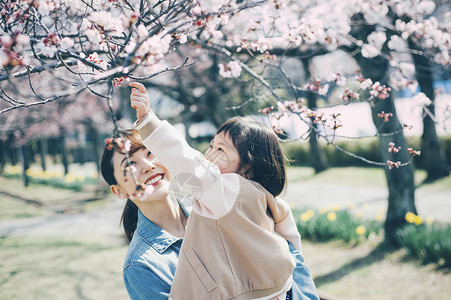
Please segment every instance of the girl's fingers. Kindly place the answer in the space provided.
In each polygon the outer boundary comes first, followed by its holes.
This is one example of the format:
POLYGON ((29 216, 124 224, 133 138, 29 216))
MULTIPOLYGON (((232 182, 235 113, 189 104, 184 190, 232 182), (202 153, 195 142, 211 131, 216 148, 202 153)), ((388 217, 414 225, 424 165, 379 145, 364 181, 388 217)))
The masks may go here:
POLYGON ((140 108, 142 107, 144 108, 146 107, 145 103, 143 103, 139 101, 131 101, 131 106, 136 109, 137 107, 141 107, 140 108))
POLYGON ((147 97, 142 96, 138 95, 132 95, 130 99, 132 101, 136 101, 149 102, 147 97))
POLYGON ((142 94, 138 92, 136 93, 132 93, 131 95, 131 99, 141 99, 145 101, 149 101, 149 96, 148 98, 147 94, 142 94))
POLYGON ((146 88, 141 83, 135 82, 133 82, 128 85, 132 87, 131 91, 130 102, 130 103, 133 108, 136 109, 137 119, 140 120, 149 110, 150 109, 149 104, 149 97, 146 88))
MULTIPOLYGON (((137 88, 141 93, 147 93, 147 91, 144 85, 140 83, 136 82, 132 82, 128 84, 130 85, 129 86, 137 88)), ((132 90, 133 92, 133 89, 132 90)))
POLYGON ((137 105, 137 104, 145 106, 149 106, 148 103, 149 102, 145 99, 136 98, 132 98, 130 101, 131 104, 137 105))

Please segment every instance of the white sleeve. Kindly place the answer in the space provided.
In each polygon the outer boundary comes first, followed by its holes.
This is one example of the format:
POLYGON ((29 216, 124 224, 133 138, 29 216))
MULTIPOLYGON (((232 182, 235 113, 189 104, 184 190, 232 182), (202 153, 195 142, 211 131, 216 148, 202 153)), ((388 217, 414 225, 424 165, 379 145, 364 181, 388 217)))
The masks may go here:
POLYGON ((156 128, 152 129, 151 133, 146 137, 144 137, 144 144, 169 171, 173 179, 176 178, 181 185, 192 193, 194 200, 193 209, 199 214, 208 217, 217 219, 225 215, 232 207, 239 192, 239 175, 234 173, 228 174, 221 174, 219 169, 216 165, 205 159, 203 155, 195 149, 191 148, 181 134, 172 126, 166 121, 161 121, 156 128))
POLYGON ((275 224, 275 226, 274 230, 280 235, 292 244, 294 248, 302 253, 301 246, 301 237, 297 229, 297 226, 295 221, 291 210, 289 210, 289 214, 288 215, 282 222, 278 223, 275 224))

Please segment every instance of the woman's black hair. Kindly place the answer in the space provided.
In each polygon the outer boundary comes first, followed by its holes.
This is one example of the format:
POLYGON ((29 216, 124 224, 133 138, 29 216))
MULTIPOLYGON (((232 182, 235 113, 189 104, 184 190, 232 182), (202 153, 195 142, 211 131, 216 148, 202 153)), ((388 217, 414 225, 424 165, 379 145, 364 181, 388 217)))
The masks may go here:
MULTIPOLYGON (((117 143, 113 142, 112 144, 105 146, 101 161, 101 173, 108 185, 116 185, 117 183, 114 173, 113 157, 115 152, 122 153, 124 152, 117 143)), ((138 218, 138 207, 129 199, 127 199, 120 221, 122 223, 126 237, 130 243, 134 232, 136 230, 138 218)), ((130 140, 131 144, 129 153, 130 155, 134 153, 139 149, 144 148, 139 133, 135 130, 128 130, 123 132, 122 133, 122 137, 127 140, 130 140)))
POLYGON ((277 136, 273 129, 253 120, 240 117, 235 117, 228 120, 219 127, 216 134, 223 133, 227 135, 232 139, 233 143, 239 154, 241 162, 239 168, 243 176, 259 183, 271 193, 275 197, 281 194, 286 185, 286 175, 285 156, 282 150, 277 136))

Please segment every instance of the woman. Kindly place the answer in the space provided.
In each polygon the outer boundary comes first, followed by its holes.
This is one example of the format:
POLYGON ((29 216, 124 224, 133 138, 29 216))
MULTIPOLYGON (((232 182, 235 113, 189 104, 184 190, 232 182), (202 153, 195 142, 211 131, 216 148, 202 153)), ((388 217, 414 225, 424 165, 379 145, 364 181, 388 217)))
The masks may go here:
MULTIPOLYGON (((124 138, 130 142, 129 161, 125 156, 123 143, 114 143, 106 146, 101 163, 102 174, 116 196, 127 200, 122 219, 127 238, 131 241, 125 261, 123 274, 126 287, 131 299, 167 299, 175 271, 187 219, 187 214, 181 205, 171 199, 169 185, 171 178, 169 173, 163 165, 143 146, 141 139, 135 129, 124 133, 124 138), (144 186, 137 187, 136 182, 144 182, 144 186)), ((297 262, 293 277, 296 283, 288 294, 286 299, 318 299, 316 289, 308 269, 304 264, 301 253, 297 251, 290 244, 290 249, 297 262)))

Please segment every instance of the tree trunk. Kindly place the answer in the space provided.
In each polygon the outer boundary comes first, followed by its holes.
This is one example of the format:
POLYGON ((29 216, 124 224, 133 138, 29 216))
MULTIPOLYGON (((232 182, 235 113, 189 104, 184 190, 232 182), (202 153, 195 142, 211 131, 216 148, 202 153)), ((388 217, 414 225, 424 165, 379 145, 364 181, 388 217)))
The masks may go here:
POLYGON ((190 127, 193 123, 191 119, 191 115, 193 115, 188 111, 190 110, 185 110, 181 113, 182 121, 182 122, 184 125, 185 138, 188 144, 194 147, 194 142, 189 132, 189 129, 190 127))
POLYGON ((23 171, 22 175, 23 181, 25 187, 29 186, 29 178, 27 174, 27 172, 29 168, 29 158, 27 146, 26 143, 19 148, 21 152, 22 158, 23 167, 23 171))
POLYGON ((59 163, 58 156, 59 152, 60 154, 59 138, 57 137, 53 137, 49 138, 47 143, 48 147, 47 149, 49 154, 50 154, 52 161, 53 164, 55 164, 59 163))
MULTIPOLYGON (((311 164, 315 171, 315 173, 320 173, 328 168, 327 158, 324 153, 321 149, 319 145, 316 132, 317 128, 317 124, 312 124, 313 129, 310 135, 309 140, 311 159, 311 164)), ((317 101, 316 94, 308 91, 307 90, 306 95, 308 103, 308 107, 313 110, 315 110, 317 106, 317 101)), ((305 58, 301 60, 304 68, 305 76, 307 80, 311 77, 310 70, 310 58, 305 58)))
POLYGON ((45 143, 44 139, 41 139, 37 141, 39 152, 41 164, 41 167, 43 171, 46 171, 46 150, 45 143))
MULTIPOLYGON (((389 242, 396 244, 394 236, 395 232, 406 224, 405 217, 407 212, 417 213, 415 205, 415 197, 414 174, 412 164, 406 166, 390 169, 385 165, 385 173, 389 192, 387 216, 384 224, 385 234, 385 239, 389 242)), ((384 100, 374 99, 374 103, 371 107, 373 121, 376 127, 381 129, 379 139, 382 158, 384 162, 389 160, 395 162, 399 161, 402 163, 408 162, 411 158, 407 150, 407 144, 402 130, 403 126, 399 123, 392 95, 384 100), (388 152, 389 142, 394 142, 396 147, 402 147, 398 153, 392 153, 388 152), (382 111, 394 114, 387 122, 377 116, 382 111)), ((387 60, 381 56, 371 59, 365 58, 360 55, 356 55, 356 59, 361 69, 362 74, 365 78, 369 78, 374 82, 379 81, 382 85, 387 83, 386 76, 389 65, 387 60)))
POLYGON ((18 162, 20 158, 16 146, 15 137, 16 136, 12 133, 8 135, 8 137, 7 141, 5 145, 7 152, 7 156, 12 165, 16 165, 18 162))
MULTIPOLYGON (((408 211, 417 214, 414 200, 415 198, 414 173, 412 164, 407 165, 399 168, 395 167, 391 169, 387 166, 384 167, 389 193, 388 206, 386 219, 384 227, 385 231, 385 236, 388 241, 396 243, 394 236, 395 231, 406 224, 405 216, 408 211)), ((393 117, 391 117, 389 122, 385 122, 381 130, 382 135, 379 138, 382 159, 384 162, 389 160, 395 162, 399 161, 403 163, 407 162, 411 159, 410 155, 407 151, 407 144, 404 135, 402 131, 393 135, 384 135, 382 134, 394 132, 402 128, 402 126, 397 117, 393 99, 390 97, 383 100, 379 100, 377 104, 372 108, 372 115, 374 123, 378 129, 384 121, 376 115, 382 111, 393 113, 393 117), (390 142, 394 142, 396 147, 402 147, 398 153, 392 153, 388 152, 390 142)))
POLYGON ((205 94, 206 99, 205 100, 206 106, 209 110, 209 112, 206 116, 215 126, 217 128, 224 122, 228 119, 229 115, 223 106, 221 101, 217 101, 220 99, 223 92, 221 89, 222 86, 219 82, 223 78, 219 78, 218 63, 218 59, 217 55, 213 55, 212 58, 213 63, 212 64, 208 71, 209 73, 209 78, 211 82, 212 86, 208 88, 205 94), (214 84, 216 81, 219 84, 214 84))
POLYGON ((5 158, 6 150, 5 143, 1 141, 0 142, 0 175, 4 173, 3 172, 5 165, 5 158))
POLYGON ((61 158, 64 169, 64 173, 66 176, 69 172, 69 166, 66 148, 65 143, 65 130, 62 128, 60 128, 59 146, 60 150, 61 158))
MULTIPOLYGON (((385 232, 385 240, 396 245, 395 232, 406 224, 405 215, 408 212, 416 213, 415 200, 415 191, 413 167, 410 163, 409 165, 402 167, 389 169, 388 165, 384 166, 388 189, 388 204, 387 215, 384 226, 385 232)), ((388 160, 405 163, 410 160, 410 155, 407 150, 407 145, 396 111, 393 97, 391 96, 383 100, 375 98, 371 107, 373 122, 380 132, 379 139, 381 154, 384 162, 388 160), (382 111, 389 113, 394 114, 387 123, 376 115, 382 111), (389 142, 394 142, 397 147, 401 146, 401 150, 397 153, 388 153, 389 142)), ((360 67, 363 77, 371 79, 374 82, 380 82, 381 85, 387 85, 387 76, 389 68, 389 63, 388 59, 381 55, 371 58, 364 58, 360 52, 353 56, 360 67)), ((377 29, 375 27, 365 23, 364 18, 362 14, 357 14, 352 17, 354 23, 351 29, 351 35, 360 40, 366 42, 369 34, 377 29)), ((354 51, 355 49, 344 49, 354 51)))
MULTIPOLYGON (((428 113, 425 113, 425 117, 423 119, 423 133, 421 138, 422 164, 427 173, 426 181, 429 182, 448 176, 450 171, 447 160, 438 138, 436 130, 436 125, 434 121, 428 113)), ((415 66, 417 80, 421 90, 432 102, 432 103, 425 108, 435 117, 435 96, 433 86, 432 64, 426 56, 417 54, 420 50, 415 43, 409 38, 408 43, 410 49, 415 50, 412 55, 415 66)))
POLYGON ((93 148, 96 166, 97 171, 100 175, 100 154, 101 146, 99 143, 99 134, 97 129, 94 124, 90 123, 88 123, 87 126, 89 134, 92 136, 93 142, 93 148))

